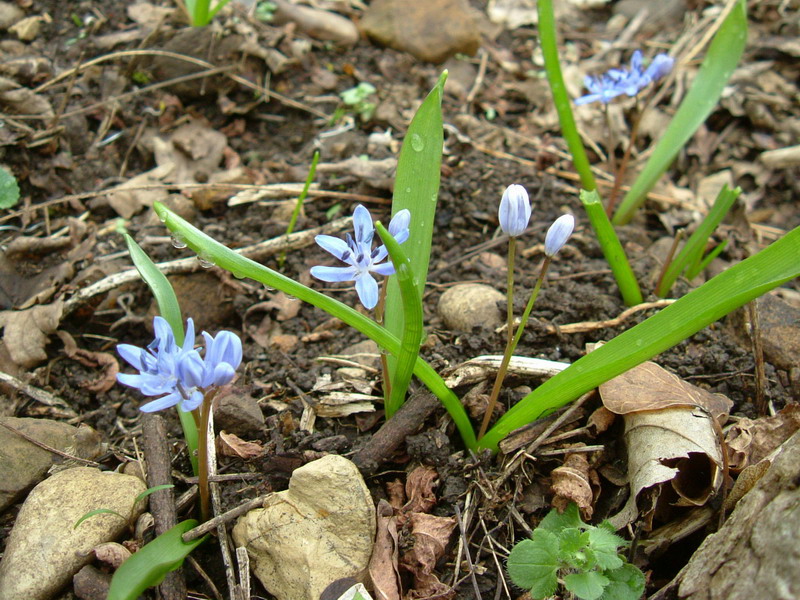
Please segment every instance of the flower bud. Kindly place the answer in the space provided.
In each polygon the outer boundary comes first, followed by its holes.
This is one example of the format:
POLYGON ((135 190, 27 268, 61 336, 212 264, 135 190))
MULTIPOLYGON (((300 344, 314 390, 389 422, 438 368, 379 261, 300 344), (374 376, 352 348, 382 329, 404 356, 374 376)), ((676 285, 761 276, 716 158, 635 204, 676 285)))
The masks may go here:
POLYGON ((565 244, 573 232, 575 221, 573 216, 569 214, 565 214, 558 218, 550 227, 547 232, 545 240, 545 255, 551 258, 557 254, 565 244))
POLYGON ((531 206, 527 192, 523 186, 516 184, 511 184, 504 192, 501 201, 499 211, 499 219, 500 225, 503 231, 510 236, 516 237, 522 234, 527 228, 529 220, 531 216, 531 206))

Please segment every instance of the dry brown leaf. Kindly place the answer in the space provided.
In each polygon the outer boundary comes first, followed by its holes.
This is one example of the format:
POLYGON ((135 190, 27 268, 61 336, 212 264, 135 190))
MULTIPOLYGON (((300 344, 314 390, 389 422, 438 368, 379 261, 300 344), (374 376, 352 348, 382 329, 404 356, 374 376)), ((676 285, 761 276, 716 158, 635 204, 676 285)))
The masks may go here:
POLYGON ((119 364, 116 358, 112 354, 104 352, 95 352, 79 348, 73 337, 65 331, 56 331, 57 334, 64 344, 64 351, 68 357, 79 362, 87 367, 102 368, 102 375, 96 379, 83 382, 79 385, 90 391, 98 393, 107 392, 116 384, 116 377, 119 372, 119 364))
POLYGON ((386 500, 382 499, 378 502, 376 513, 377 520, 375 542, 368 569, 373 586, 374 600, 400 600, 401 596, 400 578, 398 565, 399 559, 397 523, 392 506, 386 500))
POLYGON ((637 499, 644 489, 657 498, 652 510, 665 510, 668 505, 702 506, 722 483, 722 454, 712 418, 705 410, 691 407, 675 407, 656 411, 637 412, 625 415, 625 436, 628 458, 628 477, 631 489, 629 500, 621 512, 610 520, 618 529, 634 521, 638 515, 637 499))
POLYGON ((586 455, 582 453, 567 454, 563 465, 553 470, 551 489, 555 495, 552 504, 562 513, 570 502, 574 502, 578 505, 585 520, 590 519, 593 513, 593 502, 594 496, 590 481, 590 467, 586 455))
POLYGON ((276 310, 275 319, 278 321, 285 321, 295 318, 299 312, 302 303, 296 298, 289 296, 281 291, 271 296, 269 300, 260 304, 263 308, 267 308, 276 310))
POLYGON ((601 385, 599 389, 604 406, 613 413, 623 415, 634 412, 659 410, 672 407, 687 406, 698 406, 707 410, 722 423, 729 413, 732 403, 729 399, 720 394, 713 394, 686 382, 653 362, 647 361, 601 385))
POLYGON ((726 441, 729 448, 730 464, 731 470, 738 471, 743 469, 749 465, 755 465, 793 435, 800 427, 800 404, 790 404, 773 416, 754 420, 743 418, 733 426, 727 434, 726 441))
POLYGON ((587 426, 593 429, 595 435, 605 432, 613 423, 616 417, 616 415, 604 406, 601 406, 590 415, 587 422, 587 426))
POLYGON ((412 513, 410 517, 411 533, 415 541, 412 549, 405 553, 401 559, 401 565, 414 576, 414 589, 409 592, 408 598, 426 598, 432 596, 447 596, 451 589, 446 585, 440 582, 433 572, 438 561, 443 555, 450 537, 457 523, 456 519, 449 517, 442 517, 421 513, 412 513))
POLYGON ((59 300, 51 304, 35 306, 26 310, 14 311, 9 310, 0 312, 0 324, 4 329, 3 340, 13 361, 18 365, 24 368, 31 368, 48 358, 44 348, 48 342, 48 336, 56 331, 63 312, 64 302, 59 300))
POLYGON ((263 455, 265 451, 261 444, 254 442, 250 442, 243 440, 234 434, 221 431, 218 440, 218 448, 221 453, 226 456, 233 456, 241 458, 245 460, 257 458, 263 455))
POLYGON ((437 502, 436 496, 433 490, 438 483, 438 479, 439 475, 435 469, 424 466, 418 466, 408 475, 405 488, 408 501, 403 508, 404 512, 411 513, 415 512, 426 513, 430 511, 437 502))
POLYGON ((396 478, 395 480, 387 482, 385 486, 386 488, 387 498, 391 506, 397 511, 401 511, 406 501, 405 491, 405 487, 402 481, 396 478))

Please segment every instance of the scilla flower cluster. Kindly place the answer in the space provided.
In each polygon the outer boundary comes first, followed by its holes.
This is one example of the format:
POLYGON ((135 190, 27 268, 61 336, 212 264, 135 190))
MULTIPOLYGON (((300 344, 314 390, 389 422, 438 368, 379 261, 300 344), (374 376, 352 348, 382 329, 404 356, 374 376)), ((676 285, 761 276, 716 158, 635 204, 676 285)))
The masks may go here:
POLYGON ((206 332, 201 332, 206 342, 204 357, 194 347, 195 331, 192 319, 188 319, 185 340, 182 347, 177 344, 170 326, 164 318, 157 316, 154 320, 155 339, 145 349, 125 343, 117 346, 118 354, 140 373, 134 374, 118 374, 117 379, 120 383, 137 389, 146 396, 161 396, 141 406, 140 410, 147 412, 159 411, 179 404, 184 411, 192 411, 198 408, 209 390, 230 382, 242 360, 242 344, 240 338, 232 332, 222 331, 215 338, 206 332))
POLYGON ((674 59, 666 54, 659 54, 653 58, 649 66, 645 70, 641 51, 637 50, 632 55, 630 68, 617 68, 611 69, 601 76, 585 76, 584 85, 590 93, 576 99, 575 104, 580 105, 598 101, 606 104, 616 97, 625 94, 631 97, 635 96, 649 84, 665 76, 673 67, 674 59))

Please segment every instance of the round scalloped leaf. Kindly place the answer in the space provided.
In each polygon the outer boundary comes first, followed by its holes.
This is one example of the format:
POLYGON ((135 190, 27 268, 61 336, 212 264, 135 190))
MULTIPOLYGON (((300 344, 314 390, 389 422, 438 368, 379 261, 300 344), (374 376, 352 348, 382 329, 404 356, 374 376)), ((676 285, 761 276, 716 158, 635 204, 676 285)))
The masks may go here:
POLYGON ((20 195, 20 190, 17 181, 11 172, 4 167, 0 167, 0 209, 7 209, 13 207, 18 203, 20 195))

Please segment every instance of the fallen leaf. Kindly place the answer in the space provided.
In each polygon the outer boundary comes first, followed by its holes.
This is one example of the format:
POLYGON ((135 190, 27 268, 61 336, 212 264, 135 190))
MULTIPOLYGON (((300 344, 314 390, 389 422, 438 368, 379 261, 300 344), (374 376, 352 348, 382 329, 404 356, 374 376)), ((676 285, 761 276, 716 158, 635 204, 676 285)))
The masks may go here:
POLYGON ((55 332, 60 322, 64 307, 64 302, 60 300, 51 304, 35 306, 25 310, 16 311, 8 310, 0 312, 0 326, 4 328, 3 340, 12 360, 22 368, 31 368, 47 359, 45 348, 48 342, 48 336, 55 332))
POLYGON ((392 507, 386 500, 382 499, 377 504, 377 517, 375 541, 368 569, 376 600, 400 600, 401 596, 400 578, 398 565, 399 561, 399 545, 396 518, 392 507))
POLYGON ((604 406, 614 414, 625 415, 633 412, 659 410, 672 407, 698 406, 707 410, 723 424, 732 406, 732 401, 720 394, 714 394, 688 383, 654 363, 648 361, 601 385, 599 389, 604 406))
POLYGON ((628 501, 622 511, 610 519, 615 527, 620 528, 634 521, 638 514, 637 499, 644 490, 648 490, 655 502, 643 514, 666 510, 669 505, 688 506, 702 506, 722 484, 722 454, 712 418, 705 410, 688 407, 675 407, 661 410, 638 412, 625 415, 625 437, 628 459, 628 475, 631 491, 628 501))
POLYGON ((563 465, 553 470, 551 489, 555 495, 551 504, 562 513, 570 502, 575 502, 580 509, 585 521, 591 519, 593 512, 593 505, 594 496, 590 480, 590 467, 585 453, 575 453, 567 455, 563 465))
POLYGON ((773 416, 753 420, 746 418, 739 420, 728 432, 726 441, 729 448, 730 468, 734 471, 739 471, 750 465, 755 465, 777 448, 800 429, 800 404, 790 404, 773 416))
POLYGON ((431 596, 448 597, 455 594, 455 590, 440 582, 433 572, 438 561, 444 554, 448 541, 457 523, 456 519, 451 517, 441 517, 423 513, 411 513, 410 518, 411 533, 414 539, 414 546, 404 554, 401 560, 402 567, 414 576, 414 589, 410 590, 407 597, 412 598, 426 598, 431 596))
POLYGON ((590 415, 587 421, 587 427, 592 428, 595 435, 605 432, 612 425, 617 416, 604 406, 601 406, 590 415))
POLYGON ((411 513, 427 513, 435 506, 437 501, 436 496, 433 490, 438 483, 438 479, 439 475, 435 469, 424 466, 418 466, 408 475, 405 488, 408 500, 403 509, 404 512, 411 513))
POLYGON ((227 456, 238 457, 247 460, 257 458, 265 454, 265 448, 259 443, 255 442, 250 442, 243 440, 234 434, 220 431, 218 441, 218 448, 221 454, 227 456))
POLYGON ((125 560, 131 556, 131 552, 119 543, 111 542, 96 545, 92 550, 98 560, 107 564, 116 570, 125 560))
POLYGON ((114 355, 104 352, 95 352, 79 348, 73 337, 68 332, 62 331, 55 332, 63 342, 65 354, 70 358, 79 362, 85 366, 102 369, 102 375, 96 379, 83 382, 79 385, 90 391, 98 393, 107 392, 117 383, 116 377, 119 372, 119 363, 114 355))

